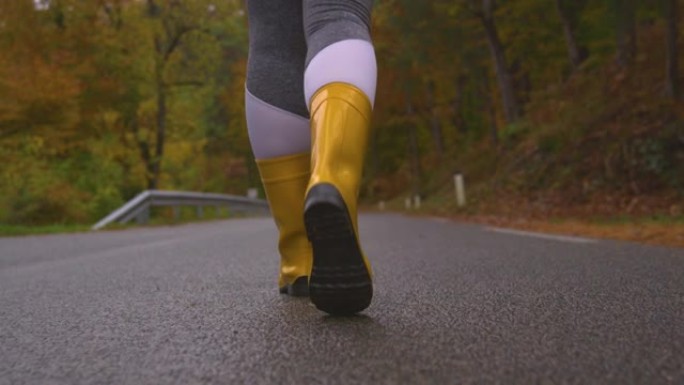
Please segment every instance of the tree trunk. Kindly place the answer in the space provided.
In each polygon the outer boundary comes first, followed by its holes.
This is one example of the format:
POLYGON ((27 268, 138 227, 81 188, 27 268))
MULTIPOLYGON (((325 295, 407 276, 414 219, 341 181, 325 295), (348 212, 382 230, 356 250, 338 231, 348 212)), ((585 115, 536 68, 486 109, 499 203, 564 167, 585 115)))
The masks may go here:
POLYGON ((160 73, 158 77, 157 94, 156 132, 155 154, 152 163, 152 175, 148 187, 150 189, 157 189, 159 184, 159 178, 161 171, 161 163, 163 158, 165 138, 167 111, 166 98, 166 92, 160 73))
POLYGON ((459 76, 456 82, 455 86, 456 92, 452 104, 453 122, 454 126, 458 132, 465 134, 468 129, 464 115, 463 117, 464 90, 466 78, 465 76, 459 76))
POLYGON ((666 35, 667 53, 666 82, 666 91, 668 95, 673 98, 679 98, 679 90, 678 47, 678 7, 677 0, 664 0, 665 4, 665 16, 667 20, 667 31, 666 35))
POLYGON ((427 98, 428 108, 430 112, 431 128, 432 137, 437 157, 441 159, 444 151, 443 135, 435 100, 435 86, 434 81, 430 80, 427 84, 427 98))
POLYGON ((504 106, 504 110, 507 122, 512 123, 516 121, 520 118, 520 109, 513 83, 511 74, 506 61, 504 48, 499 37, 495 22, 494 23, 493 12, 494 7, 493 0, 483 0, 483 13, 480 18, 486 33, 488 43, 491 55, 495 65, 496 75, 504 106))
POLYGON ((408 141, 409 151, 411 155, 412 186, 413 195, 420 195, 420 185, 422 177, 422 172, 420 164, 420 157, 416 127, 413 105, 408 92, 405 97, 406 103, 406 112, 408 125, 407 126, 409 143, 408 141))
MULTIPOLYGON (((574 13, 580 10, 573 9, 565 0, 556 0, 556 6, 562 25, 568 53, 569 61, 573 72, 575 72, 584 61, 587 56, 585 48, 580 46, 577 40, 576 32, 579 15, 574 13)), ((574 2, 573 6, 578 6, 574 2)))
POLYGON ((484 108, 489 120, 489 127, 490 137, 492 142, 495 146, 498 145, 499 140, 499 136, 497 123, 496 116, 496 109, 490 85, 489 77, 486 68, 482 68, 482 81, 481 94, 484 101, 484 108))
POLYGON ((617 21, 617 62, 620 67, 626 67, 632 64, 637 51, 636 42, 636 9, 635 0, 614 0, 614 6, 616 7, 617 21))
POLYGON ((137 115, 137 111, 134 111, 130 121, 130 126, 133 133, 145 167, 145 178, 147 183, 147 187, 149 190, 154 183, 154 170, 153 161, 148 140, 143 138, 141 133, 137 115))
POLYGON ((487 106, 489 115, 490 131, 490 135, 493 145, 497 146, 499 142, 498 129, 496 118, 496 112, 495 105, 490 94, 487 99, 487 106))

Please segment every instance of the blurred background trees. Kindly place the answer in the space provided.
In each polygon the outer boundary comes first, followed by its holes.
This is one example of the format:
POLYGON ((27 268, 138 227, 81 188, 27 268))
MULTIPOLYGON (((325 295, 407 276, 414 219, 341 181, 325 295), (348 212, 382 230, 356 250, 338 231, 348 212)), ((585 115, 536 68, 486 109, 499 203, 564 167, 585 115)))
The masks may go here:
MULTIPOLYGON (((521 211, 527 207, 548 212, 573 207, 593 213, 676 211, 684 195, 684 106, 681 99, 681 0, 574 0, 454 0, 448 1, 376 0, 373 31, 379 64, 379 80, 374 127, 363 195, 369 202, 419 194, 428 199, 448 195, 452 172, 464 172, 482 208, 505 197, 521 211)), ((243 1, 183 0, 2 0, 0 8, 0 222, 25 224, 93 222, 144 189, 153 188, 238 193, 259 184, 246 134, 242 104, 247 43, 246 20, 243 1)))

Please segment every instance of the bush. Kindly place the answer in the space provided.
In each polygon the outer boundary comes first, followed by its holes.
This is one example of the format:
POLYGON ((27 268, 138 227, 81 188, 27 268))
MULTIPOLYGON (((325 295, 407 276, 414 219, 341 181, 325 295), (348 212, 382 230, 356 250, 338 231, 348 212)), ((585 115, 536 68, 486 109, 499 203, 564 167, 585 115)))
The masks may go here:
POLYGON ((24 190, 11 201, 7 216, 7 223, 12 224, 32 225, 61 224, 83 222, 88 218, 87 204, 90 198, 89 194, 76 189, 65 181, 45 185, 41 190, 24 190))

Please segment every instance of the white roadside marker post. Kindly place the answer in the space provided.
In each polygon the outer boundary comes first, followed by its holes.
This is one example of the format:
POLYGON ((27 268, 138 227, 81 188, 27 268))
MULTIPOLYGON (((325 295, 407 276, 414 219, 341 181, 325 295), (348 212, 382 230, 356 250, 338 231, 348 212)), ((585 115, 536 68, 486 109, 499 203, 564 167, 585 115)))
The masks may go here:
POLYGON ((257 188, 248 188, 246 196, 250 199, 258 199, 258 197, 259 193, 257 188))
POLYGON ((455 189, 456 195, 456 199, 458 207, 463 207, 466 203, 466 199, 464 183, 464 179, 462 174, 455 174, 454 177, 455 189))

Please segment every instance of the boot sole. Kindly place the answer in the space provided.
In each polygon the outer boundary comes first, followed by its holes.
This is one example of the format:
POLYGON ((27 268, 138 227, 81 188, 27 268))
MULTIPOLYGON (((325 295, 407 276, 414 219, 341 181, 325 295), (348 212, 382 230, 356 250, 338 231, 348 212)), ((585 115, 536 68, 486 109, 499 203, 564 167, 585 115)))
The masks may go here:
POLYGON ((279 291, 282 294, 286 294, 295 297, 305 297, 309 296, 308 276, 301 276, 296 279, 292 284, 288 284, 280 288, 279 291))
POLYGON ((369 272, 365 265, 361 250, 345 203, 340 193, 333 185, 322 183, 311 188, 305 200, 304 220, 307 233, 313 249, 313 265, 309 283, 309 293, 311 300, 318 309, 333 315, 350 315, 361 311, 369 306, 372 298, 372 284, 369 272))

